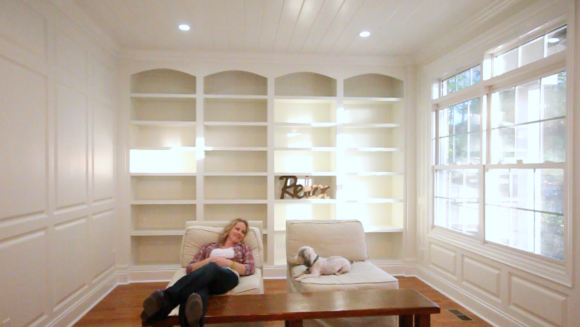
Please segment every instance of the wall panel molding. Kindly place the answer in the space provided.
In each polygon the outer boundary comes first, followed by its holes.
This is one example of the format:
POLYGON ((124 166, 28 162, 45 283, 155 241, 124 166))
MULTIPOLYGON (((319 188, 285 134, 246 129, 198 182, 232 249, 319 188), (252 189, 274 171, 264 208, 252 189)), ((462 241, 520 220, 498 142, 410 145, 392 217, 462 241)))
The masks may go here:
POLYGON ((496 267, 465 255, 463 255, 462 258, 462 282, 467 285, 483 293, 491 299, 497 302, 501 302, 501 270, 496 267))
POLYGON ((510 274, 508 278, 508 304, 511 309, 518 312, 524 317, 537 322, 537 323, 552 326, 564 326, 564 322, 567 303, 567 296, 544 287, 538 284, 520 277, 510 274))

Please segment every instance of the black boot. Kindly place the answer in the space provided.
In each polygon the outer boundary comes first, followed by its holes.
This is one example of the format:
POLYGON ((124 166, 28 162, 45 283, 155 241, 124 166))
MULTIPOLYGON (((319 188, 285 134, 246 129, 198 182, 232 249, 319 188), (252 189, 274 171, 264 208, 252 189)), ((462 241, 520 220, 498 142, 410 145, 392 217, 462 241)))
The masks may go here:
POLYGON ((157 290, 144 300, 143 305, 144 310, 141 314, 141 318, 143 322, 165 318, 170 312, 168 304, 166 302, 163 291, 157 290))

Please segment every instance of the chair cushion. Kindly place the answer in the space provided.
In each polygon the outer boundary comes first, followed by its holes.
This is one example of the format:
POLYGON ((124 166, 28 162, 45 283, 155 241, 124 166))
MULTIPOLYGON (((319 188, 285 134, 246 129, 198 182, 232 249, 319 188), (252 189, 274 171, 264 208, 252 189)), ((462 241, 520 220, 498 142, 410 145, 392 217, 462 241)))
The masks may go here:
MULTIPOLYGON (((373 264, 365 261, 361 261, 352 263, 351 272, 340 275, 326 275, 315 278, 305 279, 298 283, 293 277, 291 283, 291 287, 297 292, 313 292, 358 290, 381 289, 398 289, 398 280, 373 264)), ((306 269, 305 265, 296 266, 291 269, 292 277, 306 269)))
MULTIPOLYGON (((182 267, 186 267, 192 260, 202 246, 208 243, 216 242, 223 229, 222 227, 200 226, 199 225, 187 228, 183 239, 181 259, 181 263, 182 267)), ((259 229, 255 227, 250 227, 248 232, 243 241, 246 244, 252 249, 252 255, 253 253, 256 268, 262 268, 261 253, 262 251, 261 242, 257 237, 261 237, 259 229)))
POLYGON ((338 255, 346 258, 351 261, 358 261, 368 259, 367 247, 364 230, 361 222, 356 220, 342 221, 305 221, 287 220, 286 225, 287 230, 286 237, 286 250, 287 258, 294 257, 302 246, 309 246, 313 247, 316 253, 322 257, 329 257, 334 255, 338 255))
MULTIPOLYGON (((241 277, 238 285, 233 289, 222 295, 230 295, 253 294, 264 294, 264 288, 262 274, 262 270, 256 267, 254 275, 246 276, 241 277)), ((176 283, 179 279, 185 276, 185 268, 181 268, 176 271, 167 287, 169 287, 176 283)), ((179 306, 172 311, 170 315, 175 315, 177 317, 179 306)))

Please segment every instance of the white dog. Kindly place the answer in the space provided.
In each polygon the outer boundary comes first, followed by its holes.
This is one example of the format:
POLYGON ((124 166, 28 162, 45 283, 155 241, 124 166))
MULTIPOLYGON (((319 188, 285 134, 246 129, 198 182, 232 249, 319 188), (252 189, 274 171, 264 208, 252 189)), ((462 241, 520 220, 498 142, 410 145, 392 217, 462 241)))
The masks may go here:
POLYGON ((301 272, 295 276, 296 281, 300 281, 307 278, 316 278, 322 275, 329 275, 333 274, 338 275, 349 272, 351 268, 350 262, 345 258, 338 256, 333 256, 326 258, 319 257, 311 247, 307 246, 303 246, 299 250, 297 255, 289 260, 291 264, 299 265, 303 264, 307 267, 306 271, 301 272))

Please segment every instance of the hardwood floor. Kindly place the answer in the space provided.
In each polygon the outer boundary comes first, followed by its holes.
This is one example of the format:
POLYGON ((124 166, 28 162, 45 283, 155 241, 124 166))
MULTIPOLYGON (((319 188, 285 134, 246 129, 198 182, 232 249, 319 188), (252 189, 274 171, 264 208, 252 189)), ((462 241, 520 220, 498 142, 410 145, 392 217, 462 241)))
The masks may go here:
MULTIPOLYGON (((142 301, 152 292, 157 289, 163 289, 168 283, 137 283, 126 285, 121 285, 117 287, 73 326, 80 327, 94 327, 98 326, 117 327, 140 327, 141 323, 139 316, 142 310, 142 301)), ((468 311, 418 279, 413 277, 397 277, 399 281, 399 287, 415 289, 436 303, 441 307, 441 314, 431 316, 431 327, 473 327, 492 326, 468 311), (448 312, 447 309, 458 309, 475 321, 463 322, 448 312)), ((286 293, 286 280, 264 280, 265 292, 269 294, 286 293)), ((265 327, 283 327, 285 322, 266 322, 265 327)))

